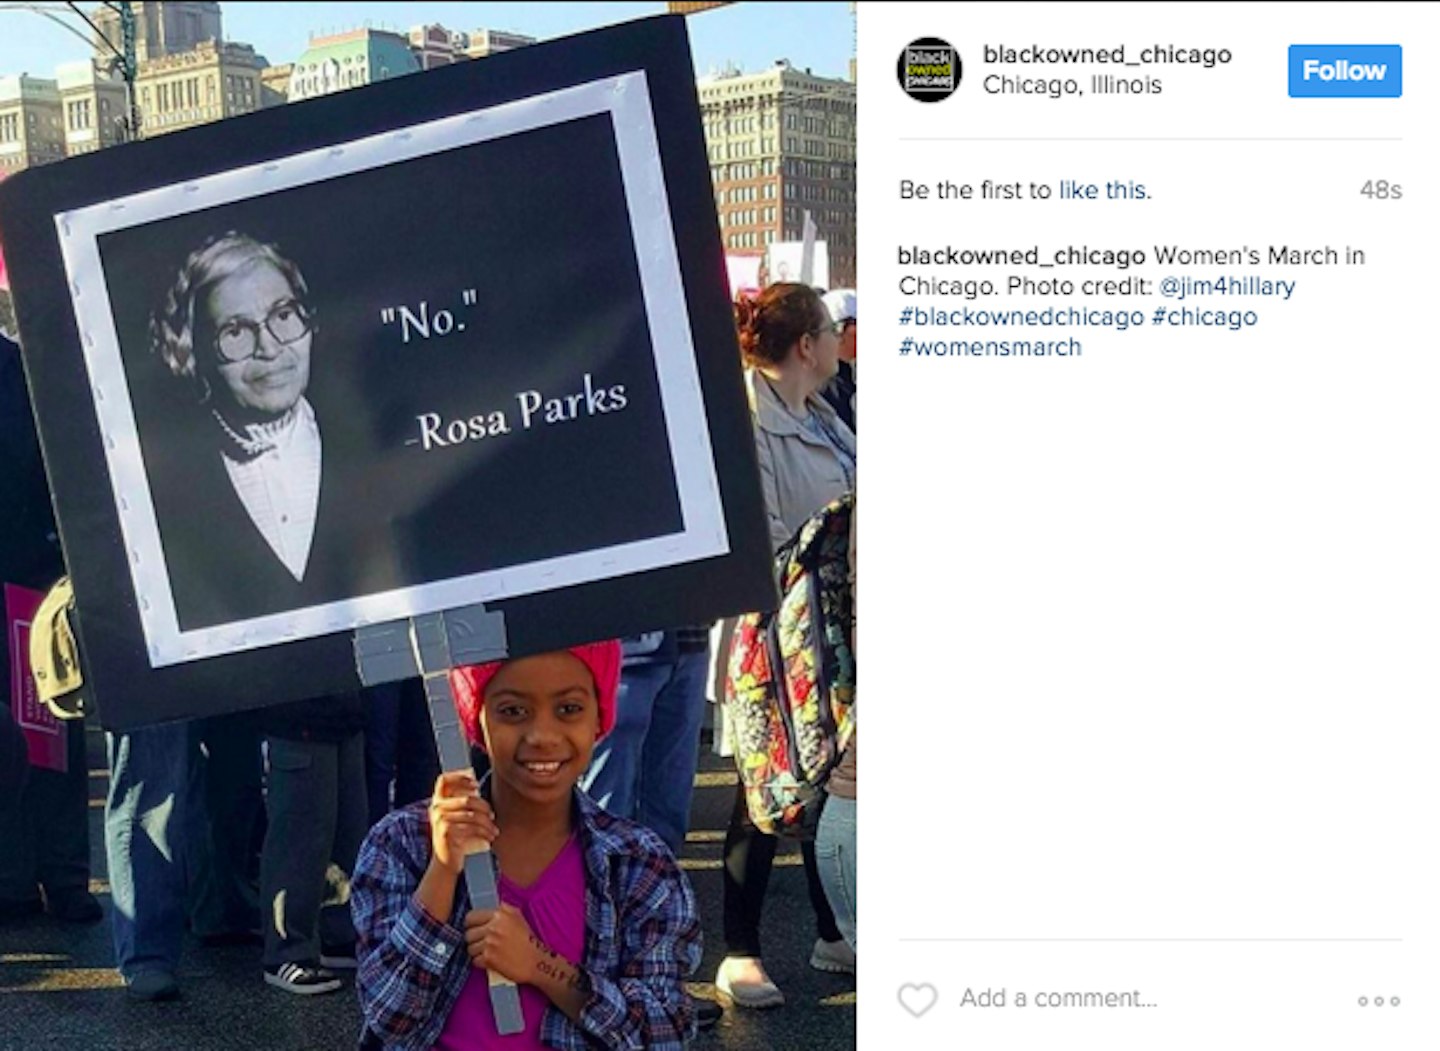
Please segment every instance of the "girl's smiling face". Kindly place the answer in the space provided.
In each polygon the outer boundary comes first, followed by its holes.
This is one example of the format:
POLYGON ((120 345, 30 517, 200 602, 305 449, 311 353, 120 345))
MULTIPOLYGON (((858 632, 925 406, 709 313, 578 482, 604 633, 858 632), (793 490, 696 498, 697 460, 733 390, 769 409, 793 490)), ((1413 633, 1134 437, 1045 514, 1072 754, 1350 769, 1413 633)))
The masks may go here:
POLYGON ((508 661, 486 686, 479 721, 496 778, 525 798, 538 803, 567 799, 572 788, 588 766, 599 731, 599 706, 594 679, 586 665, 570 652, 560 651, 508 661))

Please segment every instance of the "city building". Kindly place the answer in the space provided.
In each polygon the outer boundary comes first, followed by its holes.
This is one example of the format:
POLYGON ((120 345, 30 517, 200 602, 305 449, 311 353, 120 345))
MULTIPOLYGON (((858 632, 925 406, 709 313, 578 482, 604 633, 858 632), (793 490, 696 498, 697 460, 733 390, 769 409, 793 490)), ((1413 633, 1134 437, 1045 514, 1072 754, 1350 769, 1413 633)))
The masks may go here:
POLYGON ((60 65, 55 72, 63 111, 65 152, 68 157, 113 145, 124 140, 123 123, 127 113, 127 94, 122 80, 98 72, 93 61, 87 60, 60 65))
POLYGON ((9 175, 22 169, 59 160, 65 156, 65 136, 60 92, 56 81, 22 74, 0 76, 0 170, 9 175))
POLYGON ((451 64, 465 57, 464 50, 467 43, 466 34, 455 32, 437 24, 412 27, 408 33, 409 46, 422 71, 451 64))
POLYGON ((249 44, 223 43, 213 38, 199 43, 188 50, 170 54, 141 63, 136 84, 142 136, 151 137, 258 110, 262 107, 261 74, 267 63, 249 44))
POLYGON ((289 83, 294 71, 294 63, 267 66, 260 72, 261 96, 262 107, 283 104, 288 101, 289 83))
POLYGON ((535 43, 537 38, 513 32, 480 28, 469 32, 451 31, 440 25, 414 26, 409 32, 410 47, 422 69, 429 69, 459 61, 479 58, 535 43))
POLYGON ((305 52, 295 61, 288 91, 288 101, 299 101, 419 71, 422 67, 411 50, 408 38, 386 30, 362 28, 326 36, 312 37, 305 52))
POLYGON ((464 56, 473 60, 536 43, 537 38, 513 32, 481 28, 471 31, 465 35, 467 39, 464 49, 464 56))
POLYGON ((717 209, 726 250, 738 254, 761 254, 773 241, 801 241, 805 211, 809 212, 829 253, 831 286, 854 287, 856 269, 856 85, 846 80, 821 77, 782 61, 761 73, 745 74, 733 69, 701 78, 697 83, 717 209))
MULTIPOLYGON (((136 58, 141 63, 190 50, 206 41, 219 41, 223 40, 220 4, 216 2, 147 2, 132 4, 136 28, 136 58)), ((96 41, 96 55, 107 61, 123 49, 119 9, 115 4, 101 4, 87 14, 109 45, 96 41)))

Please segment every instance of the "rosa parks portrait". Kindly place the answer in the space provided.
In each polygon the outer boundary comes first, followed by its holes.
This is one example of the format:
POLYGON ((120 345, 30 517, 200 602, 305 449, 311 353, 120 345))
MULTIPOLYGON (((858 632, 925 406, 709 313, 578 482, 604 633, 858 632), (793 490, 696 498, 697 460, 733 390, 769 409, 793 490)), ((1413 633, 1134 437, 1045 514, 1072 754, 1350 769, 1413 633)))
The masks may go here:
POLYGON ((131 516, 129 528, 159 556, 131 565, 138 604, 165 613, 203 649, 284 642, 293 611, 307 610, 303 632, 329 633, 372 620, 524 595, 620 574, 667 557, 676 537, 699 547, 713 542, 701 515, 681 509, 681 485, 703 495, 713 463, 692 437, 708 425, 687 406, 688 343, 650 316, 612 127, 595 117, 234 200, 108 231, 96 238, 129 397, 144 479, 120 472, 127 491, 154 510, 153 519, 131 516), (437 226, 415 200, 443 201, 451 220, 437 226), (598 160, 577 174, 563 162, 578 149, 598 160), (473 190, 477 164, 487 172, 484 194, 473 190), (197 633, 244 624, 246 635, 197 633), (432 320, 428 337, 409 320, 422 315, 432 320))
POLYGON ((324 340, 323 326, 301 268, 275 246, 232 231, 208 237, 186 256, 149 320, 149 350, 169 390, 160 407, 165 422, 152 430, 146 462, 167 571, 182 631, 317 604, 395 584, 378 537, 355 512, 354 485, 325 441, 330 428, 307 396, 324 340))
MULTIPOLYGON (((496 295, 491 326, 441 348, 408 345, 362 305, 378 298, 346 277, 387 273, 377 258, 338 269, 344 242, 286 235, 307 250, 288 253, 272 243, 234 231, 204 236, 167 278, 167 286, 126 355, 156 524, 179 629, 186 632, 323 606, 341 620, 345 601, 491 573, 594 551, 599 576, 613 546, 675 534, 684 526, 637 281, 562 299, 567 311, 536 309, 554 300, 555 282, 526 282, 525 293, 496 295), (307 273, 325 275, 324 292, 312 285, 307 273)), ((476 251, 468 242, 428 258, 453 259, 476 251)))

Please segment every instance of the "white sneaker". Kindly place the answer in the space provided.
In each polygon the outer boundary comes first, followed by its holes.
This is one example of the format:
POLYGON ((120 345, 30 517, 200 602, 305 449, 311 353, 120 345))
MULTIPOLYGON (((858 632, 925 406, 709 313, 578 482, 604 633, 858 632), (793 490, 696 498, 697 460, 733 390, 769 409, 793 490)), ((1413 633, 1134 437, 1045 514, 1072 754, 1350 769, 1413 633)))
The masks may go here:
POLYGON ((266 983, 292 993, 302 995, 317 995, 333 992, 341 988, 343 982, 332 972, 308 963, 288 962, 277 966, 265 968, 264 979, 266 983))
POLYGON ((715 986, 721 997, 740 1007, 758 1009, 782 1006, 785 1001, 783 993, 769 978, 760 959, 752 957, 727 957, 721 964, 717 972, 715 986))
POLYGON ((817 938, 810 959, 810 966, 816 970, 828 973, 840 973, 854 975, 856 971, 856 954, 845 941, 830 942, 817 938))

